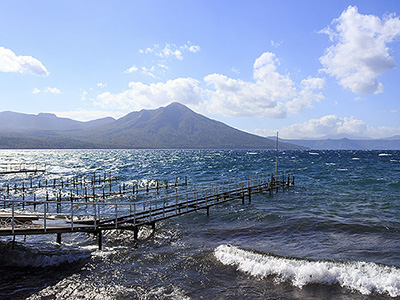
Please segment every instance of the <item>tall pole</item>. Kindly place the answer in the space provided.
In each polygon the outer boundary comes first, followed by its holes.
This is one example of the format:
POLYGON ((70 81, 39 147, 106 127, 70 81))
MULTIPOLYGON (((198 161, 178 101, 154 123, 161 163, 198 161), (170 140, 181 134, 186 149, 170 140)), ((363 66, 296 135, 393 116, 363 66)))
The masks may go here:
POLYGON ((275 177, 277 176, 278 166, 278 132, 277 130, 276 143, 276 162, 275 173, 275 177))

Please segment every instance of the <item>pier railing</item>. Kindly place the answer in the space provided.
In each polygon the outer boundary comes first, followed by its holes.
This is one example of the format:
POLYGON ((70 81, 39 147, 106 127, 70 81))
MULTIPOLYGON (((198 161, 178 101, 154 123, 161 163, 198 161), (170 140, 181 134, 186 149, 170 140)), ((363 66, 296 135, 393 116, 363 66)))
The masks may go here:
MULTIPOLYGON (((246 197, 250 203, 252 194, 259 193, 265 191, 271 194, 279 189, 284 189, 294 184, 294 176, 290 173, 276 175, 269 173, 237 178, 224 179, 188 185, 185 178, 185 184, 175 181, 175 183, 162 185, 156 180, 153 186, 145 185, 140 188, 112 190, 96 193, 94 187, 92 195, 74 195, 65 191, 52 193, 42 191, 42 196, 29 192, 29 187, 25 187, 28 192, 16 188, 13 194, 3 189, 3 197, 0 197, 0 208, 3 208, 3 228, 0 228, 0 235, 31 234, 49 233, 53 232, 96 231, 110 229, 138 228, 143 225, 154 225, 155 222, 202 209, 206 209, 208 215, 210 207, 219 204, 236 199, 241 199, 243 205, 246 197)), ((53 182, 53 188, 57 183, 53 182)))

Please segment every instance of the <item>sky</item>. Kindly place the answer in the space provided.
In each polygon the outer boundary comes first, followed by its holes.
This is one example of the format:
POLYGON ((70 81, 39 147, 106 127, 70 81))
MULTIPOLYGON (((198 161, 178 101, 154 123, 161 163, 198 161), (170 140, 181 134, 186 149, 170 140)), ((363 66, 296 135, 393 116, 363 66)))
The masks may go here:
POLYGON ((244 131, 264 136, 276 135, 277 130, 281 138, 382 138, 400 135, 400 69, 400 0, 326 1, 267 0, 237 1, 179 0, 95 1, 38 1, 0 0, 0 110, 34 114, 45 112, 82 121, 86 121, 109 116, 119 118, 133 111, 158 108, 177 101, 199 113, 244 131))

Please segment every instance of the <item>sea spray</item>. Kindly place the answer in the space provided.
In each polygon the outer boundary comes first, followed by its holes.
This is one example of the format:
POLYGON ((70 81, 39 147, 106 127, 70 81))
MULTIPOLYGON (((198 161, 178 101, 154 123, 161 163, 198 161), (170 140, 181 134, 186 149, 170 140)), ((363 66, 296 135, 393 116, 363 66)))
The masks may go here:
POLYGON ((224 264, 236 266, 239 270, 258 277, 264 278, 270 275, 276 276, 277 282, 284 281, 290 281, 295 286, 301 288, 310 283, 331 285, 336 284, 351 289, 356 290, 363 294, 370 294, 374 292, 384 294, 388 294, 392 297, 400 296, 400 268, 386 266, 373 263, 359 262, 346 262, 313 261, 279 257, 240 249, 234 246, 226 245, 220 245, 215 249, 214 253, 217 259, 224 264))

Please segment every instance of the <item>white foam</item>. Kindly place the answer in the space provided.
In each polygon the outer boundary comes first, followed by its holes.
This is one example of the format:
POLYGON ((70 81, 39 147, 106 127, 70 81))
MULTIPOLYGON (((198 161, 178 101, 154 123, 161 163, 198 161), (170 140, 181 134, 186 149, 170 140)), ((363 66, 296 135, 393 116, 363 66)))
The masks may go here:
POLYGON ((313 283, 324 284, 329 285, 338 284, 343 287, 358 291, 363 294, 370 294, 374 292, 383 294, 387 294, 393 297, 400 296, 400 268, 379 265, 374 263, 358 262, 347 262, 312 261, 270 256, 272 255, 259 254, 228 245, 220 245, 215 249, 214 253, 218 260, 224 264, 236 266, 239 270, 250 274, 262 278, 272 275, 276 276, 276 281, 290 281, 294 285, 301 288, 305 285, 313 283))
POLYGON ((309 155, 319 155, 319 153, 313 152, 309 152, 309 155))

